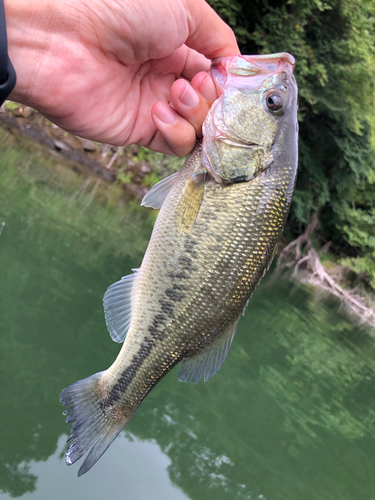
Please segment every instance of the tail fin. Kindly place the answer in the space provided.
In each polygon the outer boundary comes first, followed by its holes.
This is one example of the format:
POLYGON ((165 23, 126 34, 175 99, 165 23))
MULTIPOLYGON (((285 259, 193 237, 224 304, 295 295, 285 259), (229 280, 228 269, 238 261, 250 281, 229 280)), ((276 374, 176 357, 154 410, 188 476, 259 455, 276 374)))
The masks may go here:
POLYGON ((103 372, 100 372, 90 377, 76 382, 64 389, 61 394, 60 399, 64 406, 72 405, 62 413, 67 416, 66 422, 71 424, 70 428, 71 432, 67 442, 70 444, 65 453, 66 464, 70 465, 74 463, 78 460, 88 451, 86 458, 78 472, 78 476, 82 475, 92 468, 92 467, 104 453, 129 420, 126 418, 120 420, 118 419, 111 421, 110 416, 106 414, 100 403, 101 401, 98 389, 98 383, 103 372))

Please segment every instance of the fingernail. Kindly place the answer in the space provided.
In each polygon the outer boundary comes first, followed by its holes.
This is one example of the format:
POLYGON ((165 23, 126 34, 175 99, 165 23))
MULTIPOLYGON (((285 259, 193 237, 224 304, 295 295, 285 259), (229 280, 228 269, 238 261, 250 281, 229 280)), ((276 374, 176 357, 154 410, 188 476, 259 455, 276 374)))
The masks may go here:
POLYGON ((186 87, 183 93, 179 99, 182 103, 188 107, 192 108, 197 106, 199 103, 199 97, 198 95, 192 87, 187 83, 186 82, 186 87))
POLYGON ((209 102, 213 102, 218 98, 216 88, 212 80, 212 78, 207 75, 202 82, 198 89, 199 93, 209 102))
POLYGON ((160 120, 166 124, 170 125, 173 124, 176 120, 177 115, 176 113, 168 104, 164 103, 160 103, 159 106, 156 107, 155 114, 160 120))

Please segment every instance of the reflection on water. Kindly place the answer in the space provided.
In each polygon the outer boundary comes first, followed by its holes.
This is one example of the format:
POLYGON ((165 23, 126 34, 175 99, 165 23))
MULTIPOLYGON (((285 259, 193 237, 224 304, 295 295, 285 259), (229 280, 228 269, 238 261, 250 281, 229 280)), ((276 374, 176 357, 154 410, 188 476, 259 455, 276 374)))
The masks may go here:
POLYGON ((68 497, 74 500, 109 497, 141 500, 151 498, 180 499, 351 500, 372 500, 375 489, 373 462, 375 454, 374 424, 375 420, 374 341, 363 326, 354 325, 339 309, 335 299, 317 300, 308 288, 296 288, 288 281, 264 282, 254 296, 240 325, 230 354, 219 373, 206 384, 191 385, 177 382, 177 370, 173 370, 149 395, 123 434, 111 447, 90 473, 78 479, 74 467, 66 468, 62 455, 67 429, 58 399, 61 390, 72 382, 108 367, 118 353, 119 346, 111 341, 105 327, 101 299, 107 286, 139 265, 151 230, 148 212, 122 203, 117 188, 100 185, 58 165, 52 168, 40 152, 26 144, 21 147, 12 136, 6 135, 0 145, 0 227, 6 222, 0 237, 0 340, 2 405, 0 419, 0 498, 20 497, 37 499, 68 497))
MULTIPOLYGON (((189 500, 187 496, 177 487, 171 483, 167 470, 171 462, 167 455, 160 451, 160 447, 154 442, 139 439, 132 435, 128 440, 123 433, 113 444, 111 457, 104 456, 101 466, 91 477, 87 476, 82 478, 77 478, 78 465, 69 468, 63 466, 61 458, 61 451, 65 446, 66 436, 60 437, 57 444, 57 450, 45 461, 36 462, 32 460, 27 466, 30 474, 38 478, 37 487, 34 491, 25 493, 22 497, 23 500, 62 500, 78 498, 83 498, 93 500, 102 500, 106 498, 113 500, 122 500, 126 498, 133 500, 143 500, 149 498, 156 500, 189 500)), ((13 498, 8 494, 2 494, 0 498, 5 499, 13 498)))

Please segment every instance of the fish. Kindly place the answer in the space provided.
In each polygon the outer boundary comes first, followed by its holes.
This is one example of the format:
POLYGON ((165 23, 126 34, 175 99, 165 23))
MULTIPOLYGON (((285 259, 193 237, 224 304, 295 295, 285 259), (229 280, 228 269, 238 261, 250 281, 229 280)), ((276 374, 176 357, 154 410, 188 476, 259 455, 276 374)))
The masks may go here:
POLYGON ((210 109, 203 125, 203 136, 187 159, 181 170, 156 184, 143 199, 142 205, 160 210, 141 266, 109 287, 103 298, 106 323, 113 340, 123 344, 117 358, 108 369, 74 383, 63 390, 60 397, 71 432, 65 454, 66 463, 70 466, 86 454, 78 473, 79 477, 90 470, 133 416, 146 396, 174 366, 179 363, 178 381, 197 383, 203 378, 205 383, 220 369, 230 349, 239 320, 261 279, 270 266, 286 222, 296 180, 298 157, 297 86, 293 73, 295 60, 289 53, 276 54, 248 56, 239 55, 212 60, 211 72, 219 96, 210 109))

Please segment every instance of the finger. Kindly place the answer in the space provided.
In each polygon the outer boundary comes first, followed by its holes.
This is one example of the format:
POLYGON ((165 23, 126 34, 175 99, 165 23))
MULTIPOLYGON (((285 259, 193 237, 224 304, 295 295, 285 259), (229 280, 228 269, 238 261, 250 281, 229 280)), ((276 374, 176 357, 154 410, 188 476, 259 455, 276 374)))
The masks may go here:
POLYGON ((181 156, 188 154, 194 147, 196 143, 196 132, 194 126, 177 113, 171 106, 163 102, 157 102, 152 109, 152 117, 157 131, 151 140, 146 146, 147 148, 167 154, 181 156))
POLYGON ((204 0, 186 0, 185 4, 188 12, 189 36, 185 43, 189 47, 197 51, 205 56, 209 59, 234 55, 240 53, 233 31, 231 29, 204 0))
MULTIPOLYGON (((206 72, 210 70, 211 61, 203 55, 192 49, 185 46, 186 50, 186 60, 183 68, 181 72, 181 76, 182 76, 188 80, 191 81, 195 75, 199 72, 205 71, 206 72)), ((179 50, 181 51, 181 47, 179 50)))
POLYGON ((173 83, 171 90, 171 101, 173 106, 178 113, 194 127, 196 136, 201 138, 202 132, 202 125, 209 109, 209 105, 203 96, 198 93, 187 81, 180 79, 173 83))
POLYGON ((218 97, 218 95, 216 87, 212 77, 209 73, 203 71, 194 76, 191 82, 191 86, 203 97, 210 106, 218 97))
POLYGON ((152 111, 153 119, 158 131, 148 145, 149 148, 169 154, 182 155, 189 153, 195 145, 196 141, 196 137, 201 137, 202 133, 202 124, 213 101, 217 99, 217 95, 216 88, 211 76, 206 72, 200 72, 192 80, 191 85, 186 81, 181 79, 174 82, 171 88, 171 102, 174 108, 162 102, 158 103, 154 106, 152 111))

